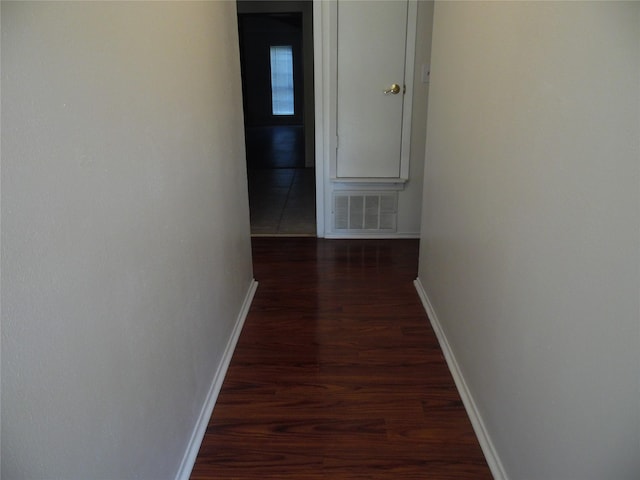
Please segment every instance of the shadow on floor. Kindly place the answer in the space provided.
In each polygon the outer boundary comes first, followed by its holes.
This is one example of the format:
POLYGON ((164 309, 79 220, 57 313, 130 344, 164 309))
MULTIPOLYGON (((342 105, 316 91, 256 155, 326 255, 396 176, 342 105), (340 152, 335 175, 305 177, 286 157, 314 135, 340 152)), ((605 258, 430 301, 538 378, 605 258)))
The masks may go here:
POLYGON ((245 132, 246 141, 249 197, 252 235, 303 235, 316 236, 315 204, 315 168, 305 168, 303 126, 272 126, 270 127, 248 127, 245 132))

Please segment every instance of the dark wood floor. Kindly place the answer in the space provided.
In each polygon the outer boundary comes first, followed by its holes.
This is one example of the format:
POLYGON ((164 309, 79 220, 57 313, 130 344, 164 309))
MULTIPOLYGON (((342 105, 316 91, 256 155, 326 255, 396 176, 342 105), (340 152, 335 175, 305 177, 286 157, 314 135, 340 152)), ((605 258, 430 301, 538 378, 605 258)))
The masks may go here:
POLYGON ((259 286, 193 470, 191 479, 431 479, 488 479, 492 478, 433 332, 412 283, 417 273, 418 242, 414 240, 324 240, 309 238, 253 238, 254 272, 259 286))

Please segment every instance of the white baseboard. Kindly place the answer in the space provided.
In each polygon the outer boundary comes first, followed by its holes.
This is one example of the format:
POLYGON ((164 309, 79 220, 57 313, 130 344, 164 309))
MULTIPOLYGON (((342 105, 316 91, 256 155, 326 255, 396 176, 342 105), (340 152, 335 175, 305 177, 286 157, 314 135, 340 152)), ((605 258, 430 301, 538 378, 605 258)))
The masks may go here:
POLYGON ((252 280, 244 300, 242 306, 232 333, 228 341, 221 361, 215 374, 189 442, 176 476, 176 480, 189 480, 199 450, 220 391, 233 354, 258 285, 256 281, 252 280))
POLYGON ((506 473, 476 405, 472 395, 466 383, 454 354, 439 321, 435 311, 419 278, 414 281, 415 287, 426 311, 432 327, 436 335, 461 398, 471 422, 488 465, 495 480, 508 480, 506 473))

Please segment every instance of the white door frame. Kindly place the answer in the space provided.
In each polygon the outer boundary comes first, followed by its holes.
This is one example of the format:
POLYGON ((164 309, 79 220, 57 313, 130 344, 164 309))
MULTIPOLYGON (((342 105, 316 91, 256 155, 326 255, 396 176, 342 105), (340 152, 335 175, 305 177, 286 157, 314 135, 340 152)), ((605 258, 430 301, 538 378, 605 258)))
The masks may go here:
MULTIPOLYGON (((330 83, 330 73, 336 70, 336 56, 331 54, 332 48, 337 49, 336 41, 331 42, 333 36, 323 31, 334 25, 337 19, 337 3, 333 0, 313 0, 314 67, 315 142, 316 178, 316 210, 317 236, 322 239, 325 235, 325 225, 329 225, 329 221, 325 216, 325 198, 330 198, 330 192, 326 192, 331 153, 333 143, 335 156, 335 138, 332 143, 326 132, 331 132, 330 120, 332 108, 331 93, 327 87, 330 83), (333 13, 334 19, 329 18, 333 13), (330 63, 334 62, 333 69, 330 63)), ((335 91, 333 95, 335 101, 335 91)))

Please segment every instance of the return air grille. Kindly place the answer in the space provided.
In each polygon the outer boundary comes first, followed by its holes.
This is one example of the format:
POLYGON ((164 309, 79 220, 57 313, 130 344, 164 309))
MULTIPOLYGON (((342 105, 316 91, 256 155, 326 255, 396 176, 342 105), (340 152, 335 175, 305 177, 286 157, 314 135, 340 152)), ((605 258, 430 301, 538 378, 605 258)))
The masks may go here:
POLYGON ((371 232, 375 231, 390 232, 395 232, 397 227, 397 192, 376 193, 372 192, 363 193, 359 192, 341 192, 334 194, 334 230, 346 232, 371 232))

